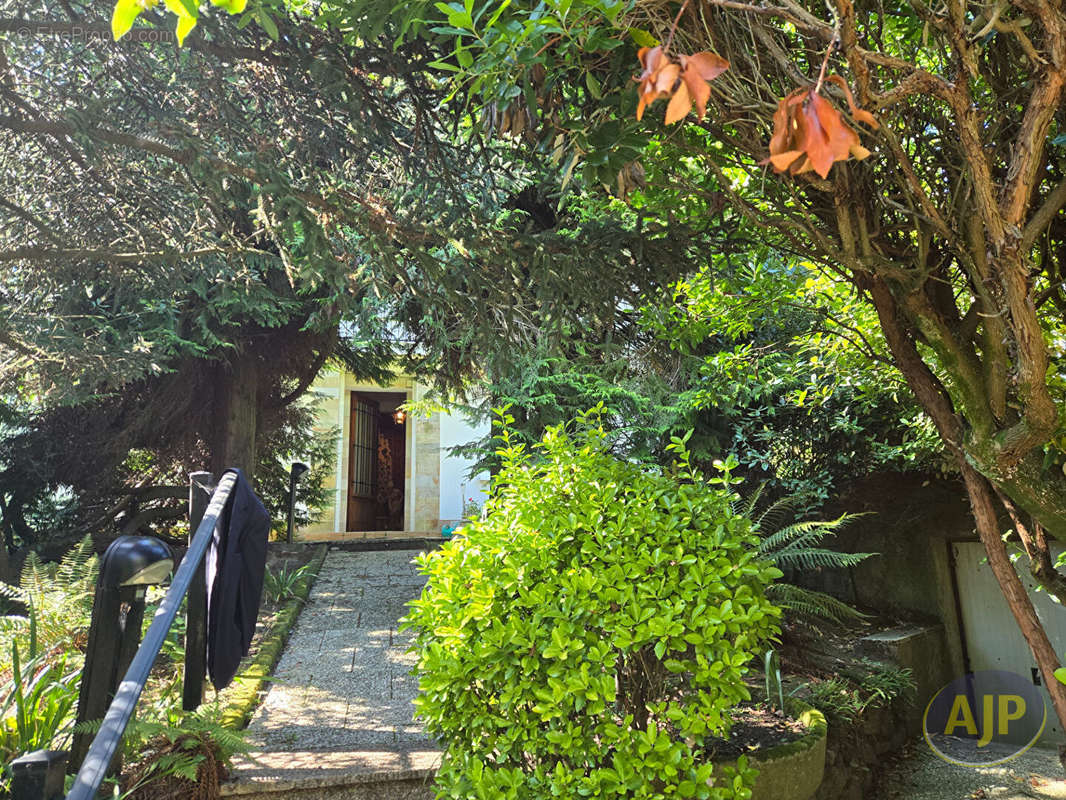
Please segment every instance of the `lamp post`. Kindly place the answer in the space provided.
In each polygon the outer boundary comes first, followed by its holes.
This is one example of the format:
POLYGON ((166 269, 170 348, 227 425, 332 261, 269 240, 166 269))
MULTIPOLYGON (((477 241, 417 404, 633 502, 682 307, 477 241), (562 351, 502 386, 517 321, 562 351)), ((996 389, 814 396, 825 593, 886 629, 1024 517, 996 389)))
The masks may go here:
POLYGON ((309 466, 301 462, 295 462, 291 465, 290 472, 288 507, 287 543, 292 543, 294 530, 294 518, 295 492, 296 484, 300 477, 309 470, 309 466))

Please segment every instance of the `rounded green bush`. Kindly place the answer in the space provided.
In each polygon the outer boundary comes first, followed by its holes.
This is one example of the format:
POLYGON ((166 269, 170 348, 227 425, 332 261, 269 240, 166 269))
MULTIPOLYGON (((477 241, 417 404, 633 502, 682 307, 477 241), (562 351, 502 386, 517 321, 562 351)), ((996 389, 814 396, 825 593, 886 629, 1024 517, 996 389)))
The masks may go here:
POLYGON ((413 602, 406 626, 414 630, 420 682, 416 711, 445 750, 437 779, 438 798, 747 798, 753 773, 742 762, 737 773, 716 773, 703 756, 703 739, 728 731, 730 707, 749 696, 742 679, 750 661, 776 636, 779 611, 765 598, 764 589, 781 572, 757 559, 749 522, 731 511, 727 479, 712 486, 690 467, 681 439, 673 442, 680 459, 673 478, 612 457, 603 431, 586 416, 572 430, 552 428, 532 452, 512 443, 506 428, 501 435, 504 467, 496 478, 482 518, 465 524, 462 535, 420 560, 428 582, 420 599, 413 602))

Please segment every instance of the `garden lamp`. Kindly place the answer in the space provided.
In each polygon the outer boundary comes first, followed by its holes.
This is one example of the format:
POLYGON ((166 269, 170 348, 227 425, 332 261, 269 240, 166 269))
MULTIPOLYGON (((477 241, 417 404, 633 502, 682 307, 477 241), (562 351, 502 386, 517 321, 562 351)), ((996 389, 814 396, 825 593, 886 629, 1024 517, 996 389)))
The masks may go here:
POLYGON ((300 462, 295 462, 291 465, 290 472, 288 507, 287 542, 291 544, 293 540, 294 523, 295 490, 297 481, 310 469, 307 464, 300 462))
MULTIPOLYGON (((160 584, 167 579, 173 566, 173 555, 169 547, 155 536, 119 536, 108 547, 101 559, 87 644, 76 718, 78 723, 102 718, 140 643, 147 585, 160 584)), ((79 766, 92 739, 91 734, 75 732, 69 766, 74 770, 79 766)))

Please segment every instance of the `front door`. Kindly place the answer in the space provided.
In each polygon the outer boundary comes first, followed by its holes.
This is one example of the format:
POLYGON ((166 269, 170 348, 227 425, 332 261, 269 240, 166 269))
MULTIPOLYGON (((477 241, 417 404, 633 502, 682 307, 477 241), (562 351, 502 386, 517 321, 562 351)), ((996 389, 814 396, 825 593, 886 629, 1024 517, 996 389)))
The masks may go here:
MULTIPOLYGON (((1013 617, 987 562, 983 545, 978 542, 957 542, 952 544, 964 631, 971 671, 1004 670, 1021 675, 1039 685, 1042 681, 1032 654, 1013 617)), ((1037 591, 1035 582, 1024 565, 1025 559, 1019 559, 1016 568, 1048 636, 1057 653, 1066 652, 1066 608, 1056 602, 1044 591, 1037 591)), ((1066 738, 1052 709, 1050 698, 1044 687, 1045 700, 1048 710, 1047 722, 1041 742, 1045 745, 1066 742, 1066 738)))
POLYGON ((346 531, 366 531, 375 529, 376 518, 378 426, 379 408, 377 402, 353 393, 351 398, 348 509, 346 531))

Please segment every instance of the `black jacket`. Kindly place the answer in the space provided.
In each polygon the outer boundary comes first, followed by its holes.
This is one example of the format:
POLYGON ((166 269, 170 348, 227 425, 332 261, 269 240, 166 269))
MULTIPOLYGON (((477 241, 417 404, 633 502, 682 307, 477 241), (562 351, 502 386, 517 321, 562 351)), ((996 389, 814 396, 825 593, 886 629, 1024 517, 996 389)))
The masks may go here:
POLYGON ((248 652, 255 628, 263 587, 270 522, 269 514, 240 470, 226 470, 237 474, 237 481, 217 525, 205 559, 207 591, 207 670, 213 685, 219 691, 231 683, 241 660, 248 652))

